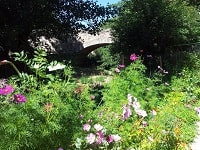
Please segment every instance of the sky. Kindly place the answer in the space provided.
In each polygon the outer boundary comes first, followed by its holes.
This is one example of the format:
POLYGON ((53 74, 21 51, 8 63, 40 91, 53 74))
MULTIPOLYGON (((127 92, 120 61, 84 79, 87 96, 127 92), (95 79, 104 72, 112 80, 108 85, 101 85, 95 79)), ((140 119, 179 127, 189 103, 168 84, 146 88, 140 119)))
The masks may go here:
POLYGON ((107 3, 112 4, 119 2, 121 0, 97 0, 98 2, 98 4, 100 4, 104 6, 108 5, 107 4, 107 3))

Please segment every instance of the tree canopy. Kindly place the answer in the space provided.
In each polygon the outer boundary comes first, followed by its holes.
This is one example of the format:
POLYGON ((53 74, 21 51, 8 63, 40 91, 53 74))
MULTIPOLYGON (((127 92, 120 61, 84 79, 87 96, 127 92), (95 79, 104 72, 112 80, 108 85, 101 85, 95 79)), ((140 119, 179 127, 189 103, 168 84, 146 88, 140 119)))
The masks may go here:
POLYGON ((123 0, 121 4, 121 9, 119 15, 116 19, 113 28, 113 34, 116 43, 114 49, 124 53, 129 53, 135 50, 135 51, 144 50, 144 52, 151 53, 151 54, 156 53, 162 54, 176 45, 199 41, 200 29, 200 16, 196 8, 190 5, 191 3, 181 0, 123 0))
POLYGON ((98 4, 92 0, 0 0, 0 45, 5 49, 9 49, 14 50, 23 49, 22 45, 26 45, 27 41, 30 36, 40 36, 38 35, 52 36, 56 37, 57 36, 63 35, 67 36, 76 34, 82 30, 93 32, 97 31, 98 27, 102 22, 110 17, 116 13, 115 9, 108 6, 104 7, 98 4))

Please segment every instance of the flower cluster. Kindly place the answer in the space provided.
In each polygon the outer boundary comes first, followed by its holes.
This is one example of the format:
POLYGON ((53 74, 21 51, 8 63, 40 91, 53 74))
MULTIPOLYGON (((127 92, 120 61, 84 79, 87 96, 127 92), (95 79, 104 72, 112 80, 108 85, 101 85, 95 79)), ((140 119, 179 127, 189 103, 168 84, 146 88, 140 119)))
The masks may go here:
MULTIPOLYGON (((100 124, 95 124, 93 127, 94 128, 94 132, 90 132, 91 133, 87 134, 86 138, 86 142, 89 144, 93 144, 98 145, 105 143, 109 144, 114 142, 118 142, 122 139, 121 138, 118 134, 114 134, 106 135, 104 127, 100 124)), ((92 126, 88 123, 87 123, 83 125, 83 130, 89 132, 91 130, 92 130, 92 126)))
MULTIPOLYGON (((0 81, 0 95, 1 95, 5 96, 10 94, 14 92, 14 88, 10 85, 6 84, 6 80, 4 79, 0 81)), ((20 94, 13 94, 12 98, 9 100, 12 102, 16 102, 14 103, 20 104, 26 102, 26 97, 24 95, 20 94)))
POLYGON ((133 100, 133 96, 130 94, 128 94, 128 105, 124 105, 123 108, 123 110, 122 119, 125 120, 131 116, 132 114, 132 113, 131 107, 133 107, 135 112, 138 116, 143 117, 143 118, 147 116, 147 115, 146 111, 141 109, 140 107, 140 103, 138 102, 137 98, 134 97, 134 102, 133 100))

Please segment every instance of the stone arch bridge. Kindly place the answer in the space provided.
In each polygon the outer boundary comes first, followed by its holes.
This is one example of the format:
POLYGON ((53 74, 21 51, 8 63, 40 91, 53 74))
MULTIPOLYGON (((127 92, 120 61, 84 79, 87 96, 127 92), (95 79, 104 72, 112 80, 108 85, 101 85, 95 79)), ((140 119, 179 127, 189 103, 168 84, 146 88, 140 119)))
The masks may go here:
POLYGON ((98 48, 104 46, 111 44, 113 42, 112 39, 110 29, 100 31, 97 35, 92 35, 86 32, 80 32, 77 37, 67 38, 69 39, 65 40, 62 41, 55 38, 53 38, 47 39, 47 38, 43 36, 39 37, 38 41, 36 44, 30 41, 33 47, 39 46, 39 47, 43 48, 50 53, 69 53, 73 54, 76 53, 81 56, 87 56, 89 53, 98 48))

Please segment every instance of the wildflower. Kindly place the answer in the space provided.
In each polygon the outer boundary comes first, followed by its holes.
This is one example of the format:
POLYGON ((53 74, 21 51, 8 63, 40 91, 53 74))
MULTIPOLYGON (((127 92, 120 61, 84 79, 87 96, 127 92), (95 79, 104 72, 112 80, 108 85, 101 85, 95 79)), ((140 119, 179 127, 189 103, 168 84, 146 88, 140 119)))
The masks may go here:
POLYGON ((84 124, 83 126, 83 130, 88 131, 90 130, 91 126, 90 124, 84 124))
POLYGON ((143 128, 144 127, 145 127, 149 124, 145 121, 142 121, 143 128))
POLYGON ((94 143, 96 138, 95 134, 91 133, 87 135, 89 136, 86 137, 86 139, 89 144, 93 144, 94 143))
POLYGON ((134 97, 130 94, 127 95, 128 100, 128 104, 131 105, 132 105, 132 97, 134 97))
POLYGON ((140 107, 140 103, 136 100, 138 99, 135 99, 132 105, 135 110, 138 110, 140 107))
POLYGON ((200 107, 195 107, 194 109, 197 113, 200 117, 200 107))
POLYGON ((117 68, 115 68, 115 72, 118 73, 121 71, 117 68))
POLYGON ((97 144, 99 144, 103 143, 104 139, 104 133, 101 131, 99 131, 95 134, 97 134, 97 139, 96 140, 97 144))
POLYGON ((52 110, 52 106, 53 106, 49 101, 45 106, 45 110, 48 112, 50 112, 52 110))
POLYGON ((94 127, 96 130, 97 131, 99 131, 103 129, 103 128, 104 127, 99 124, 95 124, 94 127))
POLYGON ((90 97, 92 101, 93 100, 95 99, 95 95, 91 95, 90 97))
POLYGON ((128 118, 132 115, 132 110, 131 112, 130 106, 123 106, 124 110, 123 108, 123 117, 122 115, 123 120, 126 120, 128 118))
POLYGON ((112 135, 108 135, 108 137, 106 139, 107 142, 110 143, 114 141, 114 139, 112 135))
POLYGON ((119 67, 120 68, 125 68, 125 65, 124 64, 120 64, 119 67))
POLYGON ((145 110, 137 109, 135 110, 136 114, 137 114, 142 117, 146 117, 147 115, 146 111, 145 110))
POLYGON ((61 147, 59 148, 57 149, 59 150, 65 150, 61 147))
POLYGON ((143 53, 144 51, 145 50, 141 49, 140 52, 143 53))
POLYGON ((1 62, 0 60, 0 65, 4 65, 10 62, 6 60, 2 60, 1 62))
POLYGON ((152 110, 152 114, 153 116, 157 115, 157 113, 155 109, 152 110))
POLYGON ((134 53, 130 55, 130 60, 133 61, 137 60, 138 58, 136 54, 134 53))
POLYGON ((14 90, 14 88, 10 85, 5 84, 1 89, 0 87, 0 95, 7 95, 13 92, 14 90))
POLYGON ((49 70, 50 71, 60 70, 65 68, 66 66, 62 64, 59 63, 54 66, 49 66, 47 67, 49 70))
POLYGON ((115 142, 119 142, 121 139, 121 138, 117 133, 116 135, 112 135, 113 139, 115 142))
POLYGON ((19 104, 26 102, 26 97, 24 95, 20 94, 14 94, 14 101, 19 104))

